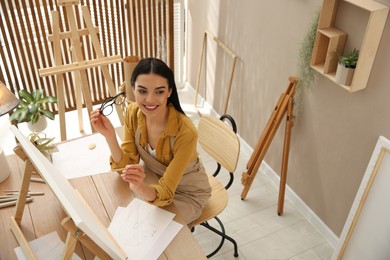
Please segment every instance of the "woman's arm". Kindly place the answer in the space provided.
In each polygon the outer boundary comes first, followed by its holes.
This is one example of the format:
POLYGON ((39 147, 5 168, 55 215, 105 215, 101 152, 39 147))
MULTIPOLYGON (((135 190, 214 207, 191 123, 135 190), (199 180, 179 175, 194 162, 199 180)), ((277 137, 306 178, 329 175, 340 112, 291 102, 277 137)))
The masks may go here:
POLYGON ((108 118, 100 113, 100 109, 95 109, 91 114, 91 121, 92 125, 95 129, 97 131, 104 136, 109 147, 113 161, 118 163, 121 159, 122 155, 122 151, 119 144, 117 139, 116 136, 115 130, 112 124, 108 118))
POLYGON ((114 134, 107 137, 105 137, 107 143, 109 147, 111 154, 111 155, 113 162, 117 163, 120 162, 120 161, 122 157, 122 151, 118 141, 116 137, 115 131, 114 130, 114 134))
POLYGON ((128 165, 134 164, 138 164, 140 160, 140 156, 137 149, 135 142, 135 132, 138 127, 137 123, 138 121, 137 114, 139 109, 136 103, 132 103, 127 107, 124 121, 123 130, 123 137, 122 144, 119 145, 115 131, 111 132, 115 134, 105 136, 106 140, 109 146, 111 152, 110 163, 111 169, 117 169, 126 167, 128 165))

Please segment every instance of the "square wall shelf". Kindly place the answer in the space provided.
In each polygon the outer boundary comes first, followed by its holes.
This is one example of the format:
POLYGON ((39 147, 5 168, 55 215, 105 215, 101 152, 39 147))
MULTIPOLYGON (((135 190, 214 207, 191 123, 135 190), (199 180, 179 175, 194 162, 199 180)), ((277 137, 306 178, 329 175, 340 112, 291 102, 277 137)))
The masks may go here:
POLYGON ((339 56, 343 54, 348 33, 334 27, 334 23, 336 15, 342 15, 342 13, 337 13, 337 9, 339 1, 335 0, 324 0, 321 11, 311 61, 311 67, 343 88, 350 92, 354 92, 366 88, 377 51, 389 11, 389 7, 372 0, 344 0, 342 1, 360 8, 369 13, 369 17, 367 25, 361 30, 365 30, 362 44, 356 47, 359 51, 359 58, 352 81, 350 86, 338 84, 335 80, 335 75, 339 56))

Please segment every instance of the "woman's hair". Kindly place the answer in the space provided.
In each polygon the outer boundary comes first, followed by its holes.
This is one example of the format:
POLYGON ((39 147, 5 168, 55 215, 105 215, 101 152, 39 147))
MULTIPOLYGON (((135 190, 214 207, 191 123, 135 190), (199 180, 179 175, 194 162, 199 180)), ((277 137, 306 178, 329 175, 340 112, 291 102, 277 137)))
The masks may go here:
POLYGON ((167 105, 171 103, 177 111, 185 115, 185 113, 181 107, 174 78, 174 75, 172 71, 162 60, 155 58, 145 58, 140 60, 134 69, 131 78, 131 84, 134 89, 135 85, 135 82, 138 76, 142 74, 154 74, 159 75, 167 79, 168 83, 168 88, 172 91, 170 96, 167 101, 167 105))

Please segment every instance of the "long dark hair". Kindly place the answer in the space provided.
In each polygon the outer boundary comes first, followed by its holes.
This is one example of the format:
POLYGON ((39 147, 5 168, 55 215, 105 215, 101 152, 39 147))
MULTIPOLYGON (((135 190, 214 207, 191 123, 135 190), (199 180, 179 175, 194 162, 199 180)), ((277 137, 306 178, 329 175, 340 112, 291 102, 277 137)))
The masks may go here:
POLYGON ((151 73, 159 75, 167 79, 168 83, 168 88, 172 91, 170 96, 167 101, 167 105, 171 103, 177 111, 185 115, 185 113, 181 107, 174 78, 174 74, 172 70, 161 60, 156 58, 145 58, 140 60, 134 69, 131 78, 131 84, 134 89, 135 85, 136 78, 141 74, 151 74, 151 73))

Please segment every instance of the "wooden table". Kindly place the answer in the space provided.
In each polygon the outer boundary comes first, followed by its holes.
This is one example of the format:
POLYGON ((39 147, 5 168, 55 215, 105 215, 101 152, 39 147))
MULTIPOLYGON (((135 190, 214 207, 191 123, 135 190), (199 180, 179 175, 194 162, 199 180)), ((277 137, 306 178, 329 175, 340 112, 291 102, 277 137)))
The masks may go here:
MULTIPOLYGON (((118 206, 124 207, 128 205, 132 198, 131 192, 128 187, 128 183, 123 182, 119 175, 112 173, 107 173, 91 176, 78 178, 70 180, 71 184, 79 191, 98 217, 104 226, 108 226, 118 206)), ((41 183, 32 182, 30 185, 30 191, 41 191, 46 194, 42 196, 34 196, 34 201, 27 204, 22 220, 21 228, 28 242, 49 233, 56 231, 60 237, 62 241, 65 241, 67 232, 60 224, 63 219, 67 216, 62 208, 60 204, 48 185, 41 183)), ((165 250, 159 259, 206 259, 205 255, 194 236, 185 224, 183 220, 177 213, 174 204, 163 208, 176 214, 175 220, 185 225, 165 250)), ((9 226, 9 222, 12 215, 14 215, 15 207, 9 207, 0 209, 0 259, 4 259, 11 260, 16 259, 14 248, 19 246, 9 226)), ((2 183, 0 183, 0 192, 4 190, 18 190, 20 185, 21 176, 23 172, 24 164, 16 155, 11 155, 7 157, 11 170, 11 175, 2 183)), ((94 259, 94 255, 79 243, 78 244, 75 251, 82 259, 94 259)))

